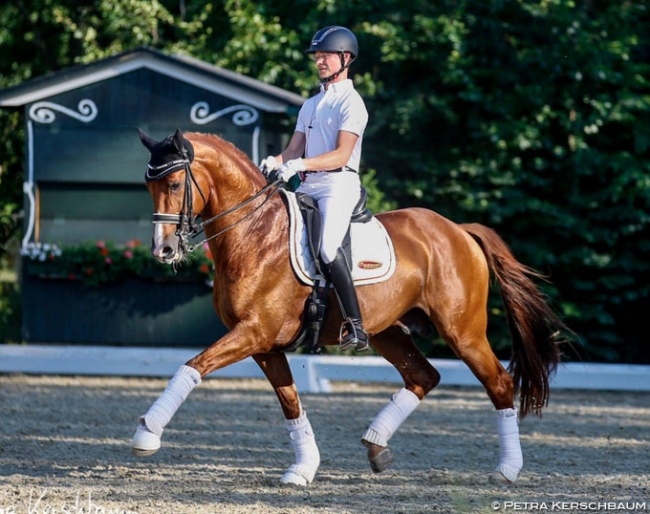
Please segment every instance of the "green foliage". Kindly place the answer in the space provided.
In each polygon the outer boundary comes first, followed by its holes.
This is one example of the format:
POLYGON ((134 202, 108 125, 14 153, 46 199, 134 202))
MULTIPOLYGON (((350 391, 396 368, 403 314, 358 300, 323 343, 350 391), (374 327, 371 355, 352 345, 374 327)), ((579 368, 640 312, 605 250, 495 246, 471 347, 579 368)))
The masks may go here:
POLYGON ((21 330, 21 298, 17 282, 15 281, 6 281, 0 280, 0 343, 11 343, 20 342, 21 338, 20 334, 21 330))
MULTIPOLYGON (((78 63, 85 63, 142 45, 193 56, 305 95, 317 85, 314 68, 302 53, 316 29, 329 24, 347 25, 358 35, 361 51, 351 73, 368 106, 370 120, 364 143, 363 176, 374 211, 418 205, 431 208, 459 222, 478 221, 497 229, 520 260, 548 274, 552 283, 540 285, 567 321, 584 339, 592 359, 650 363, 650 357, 643 322, 650 305, 650 55, 648 5, 643 1, 527 0, 404 2, 394 0, 338 2, 333 0, 281 3, 264 0, 232 0, 187 2, 136 0, 11 0, 0 6, 0 50, 13 58, 0 60, 0 87, 6 87, 78 63)), ((0 114, 0 213, 4 241, 20 226, 23 131, 19 114, 2 110, 0 114)), ((508 348, 509 340, 497 298, 491 300, 491 341, 499 348, 508 348)))
POLYGON ((374 214, 396 209, 397 207, 397 202, 388 199, 386 194, 382 191, 380 181, 377 175, 377 171, 373 169, 363 171, 361 177, 362 185, 366 188, 368 195, 367 206, 374 214))

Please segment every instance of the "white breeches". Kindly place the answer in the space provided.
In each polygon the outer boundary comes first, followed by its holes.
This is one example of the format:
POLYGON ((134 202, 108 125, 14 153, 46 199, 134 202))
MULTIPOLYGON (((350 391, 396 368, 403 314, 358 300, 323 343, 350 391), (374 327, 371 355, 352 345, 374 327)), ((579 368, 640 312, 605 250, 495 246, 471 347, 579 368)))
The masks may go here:
POLYGON ((360 197, 360 183, 359 174, 352 172, 344 171, 342 172, 324 172, 307 174, 307 179, 298 187, 297 192, 305 193, 314 198, 323 216, 323 233, 321 245, 321 256, 326 264, 332 263, 349 227, 351 215, 360 197))

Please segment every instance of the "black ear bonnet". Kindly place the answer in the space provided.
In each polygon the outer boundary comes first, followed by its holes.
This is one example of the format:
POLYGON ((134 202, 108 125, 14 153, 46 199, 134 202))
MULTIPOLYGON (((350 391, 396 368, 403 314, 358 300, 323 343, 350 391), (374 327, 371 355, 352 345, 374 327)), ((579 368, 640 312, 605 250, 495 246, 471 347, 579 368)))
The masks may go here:
POLYGON ((151 154, 145 175, 145 181, 156 181, 162 179, 170 174, 185 168, 194 160, 194 150, 192 145, 188 140, 183 137, 182 133, 179 128, 175 134, 167 137, 159 142, 155 141, 139 129, 141 142, 147 147, 151 154))

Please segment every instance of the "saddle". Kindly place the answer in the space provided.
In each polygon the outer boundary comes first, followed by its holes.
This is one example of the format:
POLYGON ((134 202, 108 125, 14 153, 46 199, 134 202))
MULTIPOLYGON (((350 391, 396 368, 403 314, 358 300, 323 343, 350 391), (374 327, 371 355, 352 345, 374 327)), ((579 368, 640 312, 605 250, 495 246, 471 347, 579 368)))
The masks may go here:
MULTIPOLYGON (((303 329, 297 338, 285 351, 294 351, 300 347, 304 347, 311 353, 320 353, 318 342, 319 334, 326 314, 329 290, 331 285, 325 266, 320 257, 320 251, 323 227, 322 214, 313 198, 306 194, 282 191, 289 212, 290 222, 290 252, 292 265, 295 273, 302 282, 313 287, 305 305, 303 329)), ((389 236, 381 224, 367 207, 367 191, 362 186, 360 198, 353 211, 350 225, 342 243, 341 248, 356 284, 368 284, 386 280, 391 276, 395 268, 395 256, 389 236), (378 253, 382 262, 376 262, 375 257, 378 253)))
MULTIPOLYGON (((304 193, 296 193, 296 199, 305 224, 309 246, 311 256, 317 264, 317 269, 323 269, 324 265, 320 257, 320 251, 322 236, 322 215, 314 199, 310 196, 304 193)), ((361 185, 361 191, 360 198, 355 207, 352 214, 350 223, 367 223, 372 219, 373 215, 371 211, 367 207, 367 190, 361 185)), ((342 243, 341 248, 345 256, 349 268, 352 272, 352 264, 350 227, 349 226, 342 243)))

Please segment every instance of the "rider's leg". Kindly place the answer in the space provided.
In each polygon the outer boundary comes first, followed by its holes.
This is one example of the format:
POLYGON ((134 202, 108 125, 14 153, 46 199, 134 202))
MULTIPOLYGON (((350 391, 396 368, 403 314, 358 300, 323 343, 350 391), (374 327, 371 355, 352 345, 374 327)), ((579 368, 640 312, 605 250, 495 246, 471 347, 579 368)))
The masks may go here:
POLYGON ((358 351, 366 351, 369 347, 368 335, 363 328, 360 309, 352 277, 343 252, 339 249, 335 259, 326 265, 336 291, 343 311, 344 323, 340 343, 340 347, 344 350, 353 347, 358 351))
POLYGON ((329 271, 343 309, 344 323, 342 329, 343 335, 340 348, 345 349, 353 346, 360 350, 368 349, 368 337, 362 326, 360 308, 349 269, 344 259, 339 257, 341 245, 350 225, 351 215, 360 197, 360 180, 357 173, 347 172, 321 173, 311 176, 299 187, 299 191, 309 194, 315 199, 322 214, 323 225, 322 232, 321 256, 329 271))

